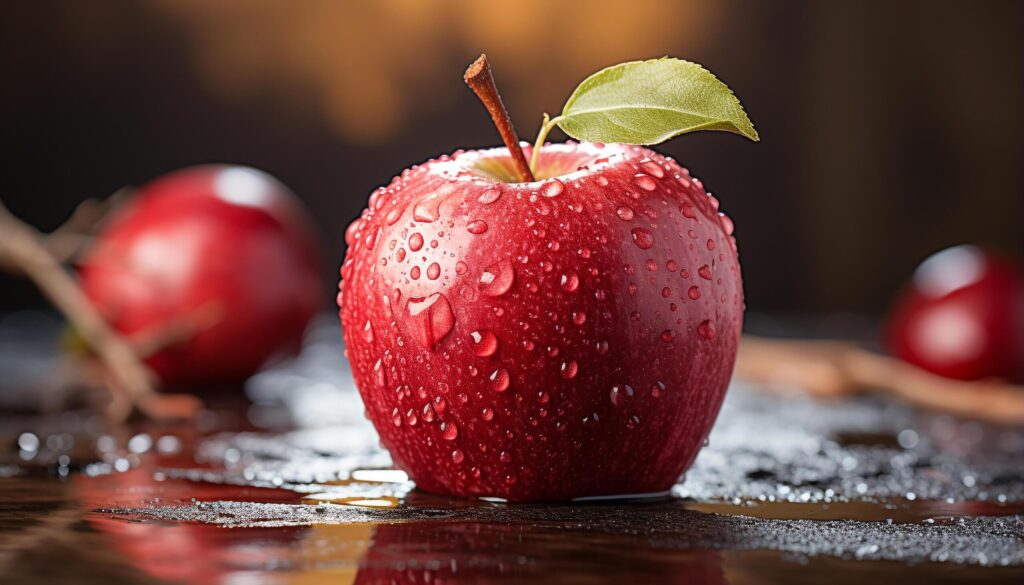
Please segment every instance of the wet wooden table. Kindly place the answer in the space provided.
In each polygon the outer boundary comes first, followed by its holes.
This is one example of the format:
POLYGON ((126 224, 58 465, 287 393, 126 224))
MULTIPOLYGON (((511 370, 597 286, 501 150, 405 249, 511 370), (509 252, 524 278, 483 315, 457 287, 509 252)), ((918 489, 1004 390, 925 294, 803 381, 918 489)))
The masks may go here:
POLYGON ((442 498, 418 492, 378 446, 344 366, 337 328, 328 320, 312 334, 303 355, 293 363, 252 378, 245 389, 219 396, 196 423, 188 426, 132 425, 113 427, 81 408, 44 416, 31 413, 46 398, 47 376, 54 370, 53 323, 40 316, 0 318, 0 442, 0 581, 4 582, 405 583, 549 582, 558 583, 861 583, 867 580, 984 583, 1024 583, 1024 431, 915 411, 901 405, 866 399, 824 404, 797 396, 779 397, 734 383, 713 434, 694 466, 667 499, 578 505, 519 505, 442 498))

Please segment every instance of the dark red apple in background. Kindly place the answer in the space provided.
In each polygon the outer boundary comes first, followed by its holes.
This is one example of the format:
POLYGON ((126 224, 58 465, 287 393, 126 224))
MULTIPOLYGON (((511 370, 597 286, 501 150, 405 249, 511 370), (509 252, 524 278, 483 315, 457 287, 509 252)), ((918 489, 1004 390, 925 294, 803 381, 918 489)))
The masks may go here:
POLYGON ((411 168, 371 195, 368 209, 347 230, 348 251, 341 272, 345 289, 339 301, 348 356, 368 413, 395 461, 425 491, 464 496, 493 496, 516 500, 562 500, 580 497, 658 492, 669 488, 696 456, 715 419, 731 375, 740 334, 743 306, 740 272, 730 220, 719 213, 716 199, 675 162, 642 147, 574 143, 544 147, 538 182, 512 184, 508 149, 460 152, 411 168))
POLYGON ((973 246, 958 246, 941 251, 924 261, 916 271, 912 280, 897 299, 889 316, 886 333, 886 344, 893 354, 924 369, 943 376, 966 380, 997 378, 1024 383, 1024 272, 1011 262, 995 254, 973 246))
POLYGON ((103 231, 80 265, 80 280, 87 295, 115 328, 128 335, 160 330, 202 312, 216 314, 192 336, 149 357, 146 361, 168 385, 231 383, 245 379, 270 359, 296 352, 308 323, 320 306, 322 292, 319 253, 311 224, 293 194, 283 185, 265 173, 246 167, 210 165, 191 168, 166 175, 142 187, 103 231))

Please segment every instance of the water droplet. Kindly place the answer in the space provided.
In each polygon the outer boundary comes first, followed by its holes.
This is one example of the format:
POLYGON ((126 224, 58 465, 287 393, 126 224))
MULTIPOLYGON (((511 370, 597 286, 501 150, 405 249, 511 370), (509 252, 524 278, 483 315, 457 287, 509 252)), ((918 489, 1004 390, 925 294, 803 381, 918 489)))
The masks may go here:
POLYGON ((460 449, 456 449, 451 452, 451 456, 453 463, 457 464, 457 465, 462 463, 464 459, 464 454, 460 449))
POLYGON ((419 222, 430 223, 436 221, 440 215, 440 207, 443 202, 450 191, 436 194, 426 199, 420 201, 415 204, 413 210, 413 218, 419 222))
POLYGON ((672 291, 670 287, 664 287, 661 292, 663 298, 668 298, 672 295, 672 291))
POLYGON ((661 340, 666 343, 670 343, 675 339, 675 334, 671 329, 667 329, 662 331, 660 335, 661 340))
POLYGON ((404 210, 404 206, 396 206, 391 209, 386 215, 384 219, 386 225, 392 225, 396 223, 400 218, 404 210))
POLYGON ((696 213, 693 207, 689 205, 685 204, 680 207, 680 211, 684 217, 695 220, 697 217, 696 213))
POLYGON ((658 269, 658 265, 656 261, 652 259, 648 259, 645 264, 647 270, 651 272, 656 272, 658 269))
POLYGON ((482 192, 478 199, 479 202, 486 205, 492 203, 496 201, 500 198, 502 193, 500 189, 496 188, 489 188, 482 192))
POLYGON ((573 323, 579 326, 583 325, 587 319, 586 313, 582 311, 574 311, 571 316, 573 323))
POLYGON ((365 236, 364 241, 364 245, 368 250, 372 250, 375 246, 378 236, 380 232, 379 228, 375 230, 372 230, 365 236))
POLYGON ((488 230, 488 226, 486 222, 482 220, 474 220, 469 223, 466 228, 469 233, 477 235, 484 233, 488 230))
POLYGON ((407 424, 411 426, 416 426, 418 422, 418 417, 414 409, 409 409, 406 414, 405 419, 407 424))
POLYGON ((411 270, 410 271, 410 278, 414 280, 418 280, 420 278, 421 274, 421 269, 417 266, 413 266, 411 270))
POLYGON ((456 274, 461 275, 465 274, 468 270, 468 265, 464 262, 460 260, 456 264, 456 274))
POLYGON ((650 389, 652 397, 657 398, 661 397, 665 390, 665 386, 661 381, 657 381, 653 383, 650 389))
POLYGON ((633 242, 641 249, 650 249, 654 243, 654 238, 650 231, 644 228, 637 227, 632 229, 631 233, 633 242))
POLYGON ((394 426, 399 427, 402 425, 402 417, 397 407, 395 407, 392 412, 392 422, 394 426))
POLYGON ((714 326, 710 320, 703 320, 698 326, 697 331, 700 336, 710 340, 714 340, 716 333, 714 326))
POLYGON ((578 371, 578 365, 575 359, 567 362, 563 362, 560 367, 560 375, 565 379, 571 379, 575 377, 578 371))
POLYGON ((647 175, 642 173, 635 175, 635 180, 637 185, 642 189, 649 192, 655 190, 657 186, 657 184, 654 179, 647 175))
POLYGON ((480 284, 480 292, 485 295, 493 297, 500 296, 508 292, 511 288, 515 279, 515 272, 511 261, 507 259, 503 259, 487 267, 481 275, 479 282, 480 284))
POLYGON ((499 455, 499 461, 504 464, 508 464, 512 462, 512 458, 510 454, 506 451, 502 451, 499 455))
POLYGON ((578 289, 579 283, 579 279, 574 271, 561 275, 560 284, 563 289, 569 292, 574 292, 578 289))
POLYGON ((609 347, 609 342, 601 340, 603 341, 598 341, 595 345, 595 349, 598 355, 604 355, 608 353, 609 347))
POLYGON ((701 296, 700 288, 695 285, 688 288, 688 297, 693 300, 698 300, 701 296))
POLYGON ((626 206, 621 206, 616 210, 616 214, 619 218, 623 220, 628 221, 634 218, 634 213, 632 209, 626 206))
POLYGON ((659 178, 659 179, 664 177, 664 171, 662 167, 655 162, 651 160, 644 162, 640 165, 645 171, 654 177, 659 178))
POLYGON ((719 217, 726 235, 731 236, 734 232, 734 224, 730 217, 720 212, 719 217))
POLYGON ((406 252, 404 248, 399 248, 396 253, 396 258, 398 262, 403 262, 406 256, 406 252))
POLYGON ((554 179, 541 187, 540 192, 546 197, 555 197, 561 194, 564 190, 564 185, 559 179, 554 179))
POLYGON ((715 243, 713 239, 708 239, 706 243, 707 248, 709 251, 715 249, 715 243))
POLYGON ((698 269, 698 275, 702 278, 706 280, 712 280, 712 272, 710 267, 705 264, 698 269))
POLYGON ((603 176, 599 176, 595 178, 595 182, 600 186, 607 186, 609 183, 607 179, 603 176))
POLYGON ((480 357, 489 357, 495 354, 499 346, 499 339, 494 333, 485 329, 479 331, 475 331, 470 334, 471 339, 473 343, 473 350, 474 354, 480 357))
POLYGON ((410 250, 414 252, 418 251, 423 248, 424 241, 423 236, 418 232, 414 232, 410 237, 408 243, 410 250))
POLYGON ((449 334, 454 326, 455 318, 450 304, 446 296, 441 293, 436 293, 425 298, 410 298, 407 307, 411 320, 411 333, 422 345, 432 350, 439 341, 449 334))
POLYGON ((629 402, 634 396, 634 391, 631 386, 624 384, 615 384, 610 391, 610 399, 613 405, 617 407, 623 406, 629 402))
POLYGON ((493 420, 494 414, 493 410, 485 407, 481 412, 481 417, 484 421, 488 422, 493 420))
POLYGON ((438 263, 434 262, 429 265, 427 271, 427 275, 428 279, 432 280, 436 280, 440 275, 440 267, 438 263))
POLYGON ((367 320, 363 329, 363 338, 366 343, 372 343, 374 340, 374 331, 371 322, 367 320))
POLYGON ((386 371, 383 365, 382 359, 378 359, 375 363, 373 368, 374 370, 376 384, 380 387, 386 387, 387 381, 386 371))
POLYGON ((492 389, 497 392, 505 392, 510 387, 510 376, 507 370, 500 368, 493 371, 488 377, 491 383, 492 389))
POLYGON ((448 441, 452 441, 457 438, 459 433, 457 425, 454 422, 446 421, 441 423, 440 428, 442 432, 442 438, 448 441))

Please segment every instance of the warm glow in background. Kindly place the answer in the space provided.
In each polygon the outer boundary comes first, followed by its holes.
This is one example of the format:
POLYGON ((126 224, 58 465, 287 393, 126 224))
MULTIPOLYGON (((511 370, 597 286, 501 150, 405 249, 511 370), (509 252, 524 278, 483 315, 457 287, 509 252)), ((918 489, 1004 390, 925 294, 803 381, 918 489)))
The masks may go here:
MULTIPOLYGON (((314 211, 334 270, 343 255, 343 229, 360 211, 370 190, 411 164, 458 148, 492 145, 500 142, 486 115, 461 80, 462 70, 482 51, 487 51, 522 138, 532 140, 543 112, 556 112, 581 78, 602 67, 626 60, 672 55, 702 62, 739 94, 764 140, 758 145, 724 134, 690 134, 659 147, 702 178, 736 222, 750 309, 760 312, 787 313, 850 311, 876 317, 918 262, 936 249, 969 241, 1020 254, 1024 247, 1024 114, 1024 5, 1014 2, 794 2, 668 0, 565 2, 533 0, 491 1, 167 0, 127 3, 65 1, 0 5, 0 161, 0 196, 15 212, 45 229, 54 227, 85 196, 99 196, 181 166, 216 160, 262 167, 289 184, 314 211)), ((29 284, 1 279, 0 310, 43 304, 29 284)))

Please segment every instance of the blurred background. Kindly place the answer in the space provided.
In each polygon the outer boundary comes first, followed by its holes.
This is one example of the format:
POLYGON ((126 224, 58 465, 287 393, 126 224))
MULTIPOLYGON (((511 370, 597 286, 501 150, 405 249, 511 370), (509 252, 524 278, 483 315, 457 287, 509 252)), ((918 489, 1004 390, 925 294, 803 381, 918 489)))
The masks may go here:
MULTIPOLYGON (((655 0, 570 2, 520 0, 515 2, 387 0, 373 2, 240 0, 82 1, 0 3, 0 196, 12 211, 46 231, 59 225, 83 198, 101 196, 183 166, 214 161, 247 164, 268 171, 295 190, 317 217, 332 272, 344 257, 343 229, 361 210, 370 191, 407 166, 455 149, 494 145, 501 142, 483 109, 461 80, 463 69, 483 50, 489 54, 505 99, 523 139, 533 140, 543 112, 557 112, 579 81, 599 68, 626 60, 672 55, 706 64, 739 95, 763 138, 758 145, 721 132, 685 136, 658 147, 703 179, 736 222, 749 309, 760 314, 849 313, 875 317, 920 261, 934 251, 957 243, 978 242, 1019 257, 1024 247, 1024 4, 1015 1, 797 2, 655 0)), ((46 305, 30 283, 0 276, 0 311, 46 305)))

